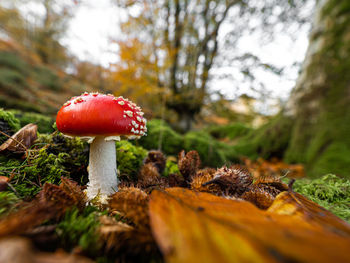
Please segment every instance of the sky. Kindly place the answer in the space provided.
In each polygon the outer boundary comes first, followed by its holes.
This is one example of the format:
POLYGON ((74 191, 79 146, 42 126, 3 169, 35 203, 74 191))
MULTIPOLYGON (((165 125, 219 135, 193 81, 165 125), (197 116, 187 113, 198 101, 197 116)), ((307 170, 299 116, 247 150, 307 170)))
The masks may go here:
POLYGON ((119 23, 123 18, 123 14, 119 8, 109 0, 83 0, 70 23, 67 36, 62 41, 70 50, 75 55, 82 60, 87 60, 108 67, 110 63, 114 63, 118 61, 118 54, 117 56, 118 47, 110 42, 110 38, 120 35, 119 23))
MULTIPOLYGON (((71 53, 75 55, 80 59, 89 61, 100 64, 107 67, 112 63, 118 63, 118 46, 112 43, 111 38, 117 38, 121 33, 118 24, 126 18, 126 14, 109 0, 81 0, 73 18, 71 19, 66 36, 61 43, 67 46, 71 53)), ((263 102, 269 107, 276 102, 276 99, 286 100, 295 84, 296 79, 298 75, 298 68, 292 66, 294 62, 302 63, 308 44, 308 27, 303 27, 300 29, 295 30, 295 39, 293 40, 281 31, 272 42, 262 45, 257 35, 247 35, 240 39, 238 47, 242 52, 249 52, 258 54, 263 63, 269 63, 279 67, 286 67, 286 74, 281 77, 274 75, 263 70, 258 70, 255 72, 258 80, 263 83, 273 99, 263 102)), ((229 99, 233 99, 238 95, 245 93, 249 95, 257 97, 257 94, 250 89, 250 84, 244 81, 238 71, 231 67, 223 67, 212 73, 226 73, 231 74, 234 79, 239 82, 239 87, 233 86, 233 82, 228 79, 216 79, 210 83, 209 87, 212 92, 219 91, 229 99)), ((221 38, 229 28, 224 25, 221 30, 221 38)))
MULTIPOLYGON (((75 15, 70 24, 67 37, 63 41, 69 48, 71 52, 83 60, 87 60, 102 64, 103 66, 108 67, 110 63, 114 63, 118 61, 118 56, 117 54, 118 46, 111 44, 110 38, 117 36, 121 33, 117 24, 124 19, 125 14, 108 0, 84 0, 75 15)), ((257 77, 267 88, 273 98, 287 99, 291 90, 294 86, 298 73, 298 69, 291 66, 296 62, 302 62, 308 45, 308 29, 305 27, 296 31, 297 37, 293 41, 286 35, 280 32, 273 42, 262 45, 256 36, 245 36, 239 43, 239 48, 243 51, 252 52, 259 55, 263 63, 271 63, 277 66, 287 66, 286 70, 287 74, 282 78, 266 72, 262 70, 257 71, 257 77)), ((232 87, 232 81, 223 79, 225 80, 215 80, 215 85, 211 85, 210 90, 215 91, 220 90, 220 92, 229 98, 235 98, 237 95, 237 89, 232 87)), ((249 84, 242 82, 239 88, 239 94, 246 93, 250 95, 255 96, 254 92, 249 89, 249 84)), ((231 67, 219 69, 223 72, 232 74, 239 79, 239 75, 235 73, 231 67)))

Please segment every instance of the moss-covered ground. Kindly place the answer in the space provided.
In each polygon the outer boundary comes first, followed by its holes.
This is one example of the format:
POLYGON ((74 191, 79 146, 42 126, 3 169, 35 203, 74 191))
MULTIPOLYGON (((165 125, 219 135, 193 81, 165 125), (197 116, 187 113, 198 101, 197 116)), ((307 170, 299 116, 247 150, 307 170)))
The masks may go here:
MULTIPOLYGON (((257 130, 258 137, 253 137, 254 129, 232 125, 223 128, 222 133, 218 127, 200 131, 195 131, 182 135, 177 133, 166 124, 158 120, 151 120, 148 124, 149 136, 137 141, 122 141, 116 143, 119 175, 122 181, 136 184, 141 167, 149 150, 160 148, 168 156, 162 176, 176 175, 181 176, 176 158, 179 151, 183 149, 187 151, 194 150, 198 151, 204 166, 219 167, 225 164, 238 163, 241 154, 252 158, 276 156, 283 157, 284 150, 288 145, 290 127, 288 122, 279 122, 278 116, 275 121, 257 130), (226 137, 235 139, 228 143, 226 137)), ((10 212, 17 210, 19 202, 32 200, 46 182, 59 185, 61 176, 70 178, 82 186, 86 185, 88 180, 88 162, 89 148, 88 143, 78 138, 68 138, 59 133, 54 127, 51 120, 39 115, 31 115, 0 110, 0 120, 7 128, 10 135, 14 133, 22 126, 29 122, 35 121, 39 126, 39 132, 37 142, 24 154, 15 154, 8 152, 0 153, 0 176, 5 176, 11 178, 10 187, 0 193, 0 218, 6 217, 10 212)), ((70 209, 57 225, 55 234, 58 238, 59 245, 68 251, 73 247, 79 247, 89 255, 101 262, 108 262, 109 258, 95 253, 99 248, 97 229, 100 224, 100 219, 106 212, 88 206, 82 210, 77 208, 70 209)), ((318 179, 307 179, 297 180, 294 185, 294 190, 306 196, 345 220, 350 221, 350 181, 333 175, 327 175, 318 179)))

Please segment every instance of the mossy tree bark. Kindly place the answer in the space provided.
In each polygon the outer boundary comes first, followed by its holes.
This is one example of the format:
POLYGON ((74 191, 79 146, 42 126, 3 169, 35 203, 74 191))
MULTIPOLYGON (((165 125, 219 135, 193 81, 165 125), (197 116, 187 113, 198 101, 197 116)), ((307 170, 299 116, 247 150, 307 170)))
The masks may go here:
POLYGON ((294 116, 295 120, 288 149, 285 155, 286 161, 305 163, 308 174, 312 176, 319 176, 326 173, 334 173, 346 177, 350 177, 350 0, 326 0, 319 1, 310 38, 310 43, 303 67, 295 88, 288 105, 288 113, 294 116))

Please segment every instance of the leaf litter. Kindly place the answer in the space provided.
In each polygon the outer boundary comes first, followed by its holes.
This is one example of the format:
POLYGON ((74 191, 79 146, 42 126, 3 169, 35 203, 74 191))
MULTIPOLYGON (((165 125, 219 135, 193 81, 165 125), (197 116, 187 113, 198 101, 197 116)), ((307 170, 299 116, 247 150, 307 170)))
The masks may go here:
MULTIPOLYGON (((120 185, 120 190, 111 196, 107 207, 100 207, 102 211, 96 223, 96 235, 98 239, 94 259, 107 257, 117 262, 153 261, 182 262, 225 262, 240 261, 269 262, 292 261, 309 262, 313 261, 326 262, 330 260, 340 262, 350 260, 346 250, 350 245, 350 227, 347 223, 303 196, 294 192, 291 185, 283 183, 275 170, 269 174, 263 169, 251 170, 253 165, 245 168, 237 165, 217 169, 209 168, 201 168, 201 163, 198 153, 194 151, 180 153, 178 157, 178 166, 180 174, 173 173, 165 177, 162 175, 165 168, 166 158, 160 151, 150 151, 141 168, 136 183, 123 181, 120 185)), ((67 212, 76 207, 81 214, 87 209, 87 202, 83 187, 69 179, 62 176, 60 186, 46 183, 32 202, 22 202, 16 210, 0 220, 0 236, 4 242, 16 236, 22 236, 18 242, 24 244, 28 239, 35 243, 43 237, 57 239, 57 225, 67 212)), ((73 255, 89 262, 89 253, 77 245, 68 255, 65 251, 62 256, 73 255)), ((36 249, 26 245, 21 245, 35 255, 42 255, 36 249)), ((45 252, 55 257, 58 250, 54 252, 45 252)))

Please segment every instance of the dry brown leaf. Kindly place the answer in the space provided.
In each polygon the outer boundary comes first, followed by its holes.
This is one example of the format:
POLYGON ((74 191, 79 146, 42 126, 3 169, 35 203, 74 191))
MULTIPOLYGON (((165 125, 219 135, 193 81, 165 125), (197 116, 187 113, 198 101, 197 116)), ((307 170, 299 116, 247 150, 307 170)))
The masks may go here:
MULTIPOLYGON (((339 224, 341 220, 326 213, 323 220, 328 222, 332 228, 317 220, 313 220, 313 213, 319 210, 308 209, 304 214, 311 214, 307 217, 284 215, 283 199, 278 198, 275 202, 280 201, 278 212, 261 210, 248 202, 237 200, 230 200, 205 193, 200 193, 181 188, 170 188, 165 191, 153 191, 150 200, 150 220, 153 233, 162 252, 168 262, 302 262, 350 262, 350 256, 348 252, 350 245, 349 225, 339 224)), ((300 201, 302 206, 306 201, 309 207, 318 206, 307 199, 300 199, 288 202, 288 211, 292 211, 290 206, 298 206, 300 201)))
POLYGON ((316 224, 320 225, 324 228, 331 232, 333 231, 339 234, 343 233, 350 238, 350 224, 342 220, 333 214, 329 211, 308 199, 302 195, 293 191, 287 191, 279 194, 274 201, 267 211, 271 213, 286 215, 294 218, 298 218, 307 222, 311 224, 316 224))
POLYGON ((70 254, 60 251, 53 253, 37 252, 32 246, 29 240, 24 238, 16 237, 13 237, 0 240, 0 262, 3 263, 92 263, 93 261, 88 258, 76 255, 70 254))
MULTIPOLYGON (((35 199, 17 211, 0 220, 0 237, 11 235, 21 234, 27 231, 49 219, 59 219, 66 211, 74 206, 79 206, 82 201, 77 199, 77 193, 66 190, 68 179, 63 179, 67 183, 63 183, 59 186, 47 183, 43 187, 35 199)), ((70 184, 74 186, 74 183, 70 184)))
POLYGON ((34 141, 37 139, 37 130, 38 128, 36 124, 28 124, 22 128, 16 133, 13 135, 6 141, 0 146, 0 152, 6 150, 13 152, 24 152, 33 145, 34 141))

